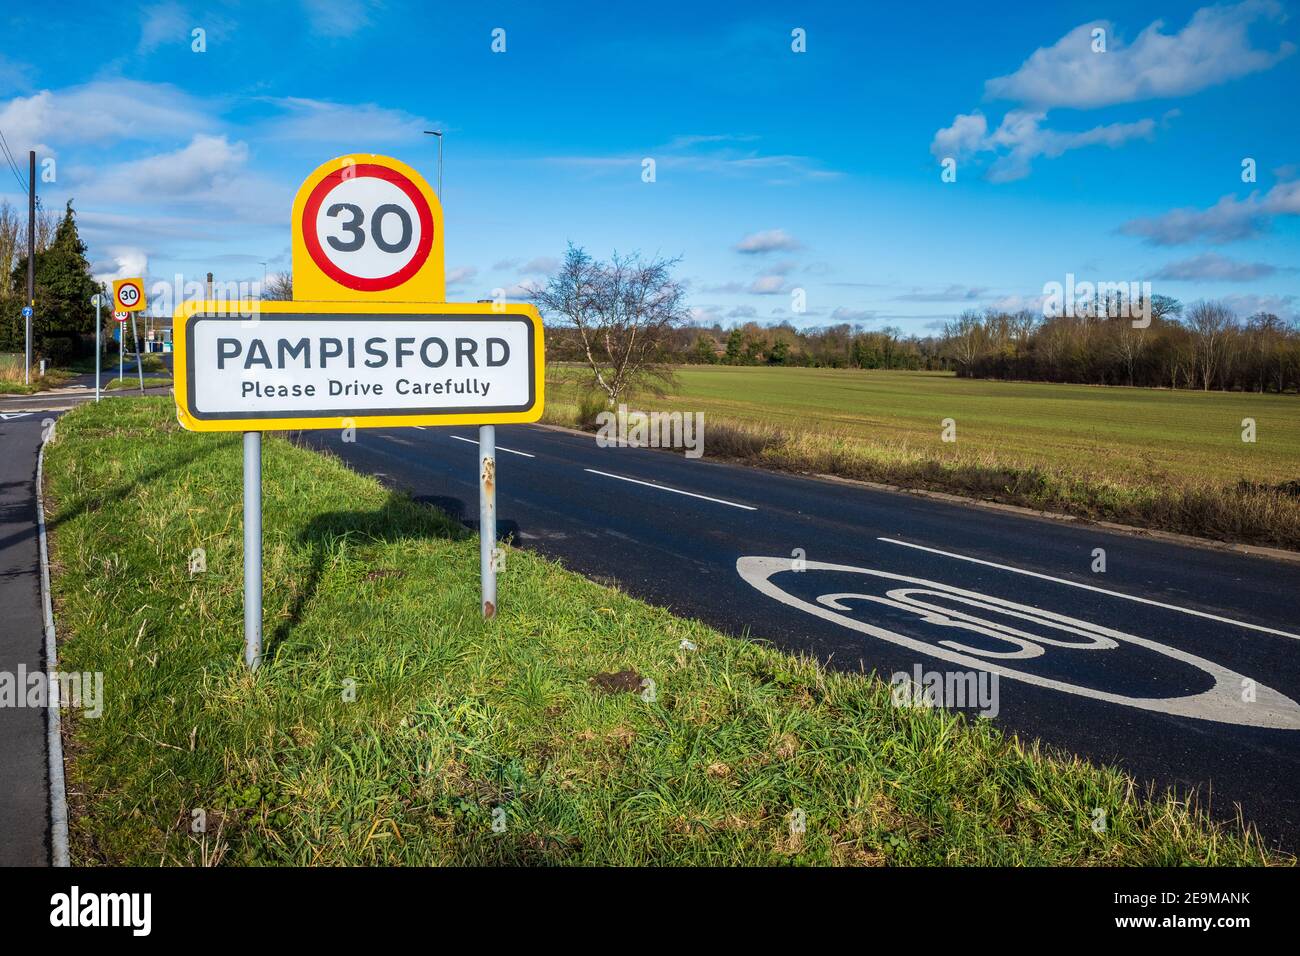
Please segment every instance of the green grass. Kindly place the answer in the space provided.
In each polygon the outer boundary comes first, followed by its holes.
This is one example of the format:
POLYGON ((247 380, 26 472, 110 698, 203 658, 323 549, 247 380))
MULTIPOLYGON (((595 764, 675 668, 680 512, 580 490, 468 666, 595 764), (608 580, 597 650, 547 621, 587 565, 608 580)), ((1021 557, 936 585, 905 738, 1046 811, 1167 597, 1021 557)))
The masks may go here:
MULTIPOLYGON (((113 377, 103 388, 110 390, 140 388, 140 377, 127 374, 121 378, 113 377)), ((169 377, 153 377, 146 375, 143 379, 143 388, 148 388, 168 386, 173 385, 173 379, 169 377)))
MULTIPOLYGON (((678 369, 678 385, 666 396, 637 395, 629 400, 631 409, 704 412, 706 455, 740 458, 771 467, 824 473, 950 492, 1078 515, 1230 540, 1300 549, 1300 397, 974 380, 943 373, 750 367, 685 366, 678 369), (1242 441, 1243 420, 1255 419, 1256 442, 1242 441), (956 442, 942 441, 943 420, 955 421, 956 442)), ((550 372, 547 420, 574 425, 580 396, 573 367, 554 366, 550 372)))
POLYGON ((870 677, 840 674, 669 615, 522 551, 509 550, 500 583, 501 613, 486 623, 477 614, 478 542, 444 516, 347 469, 337 461, 269 436, 263 446, 267 662, 254 677, 242 669, 240 437, 183 433, 166 399, 82 406, 62 418, 45 464, 62 669, 104 671, 106 706, 98 720, 68 714, 73 863, 476 864, 1250 864, 1293 861, 1270 856, 1249 833, 1208 823, 1199 813, 1161 795, 1147 801, 1121 773, 1039 753, 981 722, 891 705, 887 686, 870 677), (627 668, 655 682, 656 697, 602 691, 590 679, 627 668), (187 562, 197 546, 206 549, 206 572, 190 575, 187 562), (207 834, 187 832, 195 809, 207 811, 207 834), (806 816, 806 833, 792 834, 788 816, 798 807, 806 816), (1090 828, 1096 807, 1107 813, 1106 833, 1090 828), (501 807, 507 829, 493 833, 493 810, 501 807))

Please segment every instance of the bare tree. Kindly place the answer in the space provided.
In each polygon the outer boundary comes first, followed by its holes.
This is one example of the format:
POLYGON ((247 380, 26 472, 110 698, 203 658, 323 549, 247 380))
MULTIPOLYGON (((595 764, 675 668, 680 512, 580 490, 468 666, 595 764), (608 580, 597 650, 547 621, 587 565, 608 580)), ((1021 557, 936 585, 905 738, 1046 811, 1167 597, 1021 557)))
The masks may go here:
POLYGON ((619 256, 616 252, 607 264, 592 259, 585 251, 570 244, 563 264, 546 285, 531 295, 538 308, 574 330, 592 385, 604 392, 611 407, 638 385, 648 385, 658 393, 674 379, 668 353, 673 333, 688 320, 684 286, 672 278, 671 270, 680 259, 642 259, 639 255, 619 256))
POLYGON ((961 368, 964 373, 969 374, 972 364, 988 350, 989 337, 981 316, 976 310, 966 310, 955 319, 945 323, 943 330, 950 356, 961 368))
POLYGON ((261 300, 293 300, 293 290, 292 275, 287 272, 277 272, 269 275, 262 291, 261 300))
POLYGON ((1189 311, 1186 323, 1193 337, 1197 373, 1204 391, 1209 390, 1227 357, 1228 340, 1236 326, 1236 316, 1228 307, 1219 302, 1198 302, 1189 311))

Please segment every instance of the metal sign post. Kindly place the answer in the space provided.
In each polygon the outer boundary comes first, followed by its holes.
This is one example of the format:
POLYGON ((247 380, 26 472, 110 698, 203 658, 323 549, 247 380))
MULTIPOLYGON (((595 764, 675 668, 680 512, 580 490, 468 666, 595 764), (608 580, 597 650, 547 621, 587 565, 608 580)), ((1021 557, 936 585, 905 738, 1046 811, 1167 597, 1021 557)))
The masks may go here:
POLYGON ((103 297, 98 293, 91 298, 96 310, 95 358, 95 398, 96 402, 100 401, 101 359, 101 334, 102 330, 101 309, 103 297))
POLYGON ((496 545, 496 490, 495 425, 482 425, 479 429, 479 480, 480 502, 479 516, 481 599, 481 608, 484 618, 495 617, 497 600, 496 589, 496 562, 494 553, 496 545))
POLYGON ((30 384, 31 348, 31 329, 34 310, 31 305, 23 306, 22 313, 25 325, 25 361, 24 384, 30 384))
POLYGON ((140 394, 144 395, 143 376, 141 354, 139 350, 140 341, 138 337, 138 332, 136 320, 136 314, 133 310, 131 313, 131 321, 133 340, 137 362, 137 369, 139 377, 139 382, 140 394))
POLYGON ((258 668, 262 654, 262 517, 261 497, 262 485, 262 436, 260 431, 243 432, 243 508, 244 530, 244 624, 245 637, 244 660, 249 669, 254 671, 258 668))

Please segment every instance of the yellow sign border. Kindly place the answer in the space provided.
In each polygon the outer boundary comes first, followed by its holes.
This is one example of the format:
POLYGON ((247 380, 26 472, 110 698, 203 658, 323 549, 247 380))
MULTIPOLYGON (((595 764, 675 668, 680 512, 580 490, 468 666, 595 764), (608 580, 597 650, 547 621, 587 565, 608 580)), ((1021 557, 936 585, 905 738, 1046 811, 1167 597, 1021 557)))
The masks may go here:
POLYGON ((295 299, 316 302, 339 301, 444 303, 446 299, 444 223, 443 211, 438 198, 420 173, 401 161, 378 154, 355 153, 338 157, 321 164, 304 181, 295 196, 291 216, 293 295, 295 299), (326 274, 311 256, 303 234, 302 215, 312 192, 328 176, 346 168, 369 164, 390 168, 409 180, 418 190, 430 207, 433 224, 432 244, 424 265, 409 279, 390 289, 373 291, 350 289, 326 274))
POLYGON ((191 301, 176 309, 173 319, 174 391, 178 422, 187 430, 201 432, 229 432, 396 427, 420 425, 468 425, 530 423, 540 420, 544 410, 545 388, 543 322, 536 308, 532 304, 502 303, 361 302, 283 300, 229 302, 191 301), (523 412, 429 414, 292 418, 196 419, 188 408, 188 376, 187 333, 190 320, 197 314, 228 314, 231 321, 256 321, 257 315, 312 314, 354 314, 361 316, 419 314, 426 313, 491 317, 522 314, 530 320, 534 337, 533 370, 535 385, 534 406, 523 412))
POLYGON ((143 311, 147 308, 147 293, 143 277, 128 277, 120 279, 113 280, 113 297, 114 311, 136 312, 143 311), (140 298, 134 307, 123 306, 118 298, 118 292, 120 287, 129 283, 136 285, 140 291, 140 298))

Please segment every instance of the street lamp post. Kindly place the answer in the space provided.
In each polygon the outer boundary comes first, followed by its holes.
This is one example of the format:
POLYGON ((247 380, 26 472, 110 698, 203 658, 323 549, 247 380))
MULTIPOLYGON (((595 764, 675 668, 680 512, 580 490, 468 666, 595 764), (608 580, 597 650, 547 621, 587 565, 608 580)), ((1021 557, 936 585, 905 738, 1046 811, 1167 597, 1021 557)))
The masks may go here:
POLYGON ((443 131, 440 130, 436 131, 431 130, 423 132, 427 135, 432 135, 437 137, 438 147, 438 197, 439 203, 442 203, 443 197, 443 185, 442 181, 443 159, 443 131))

